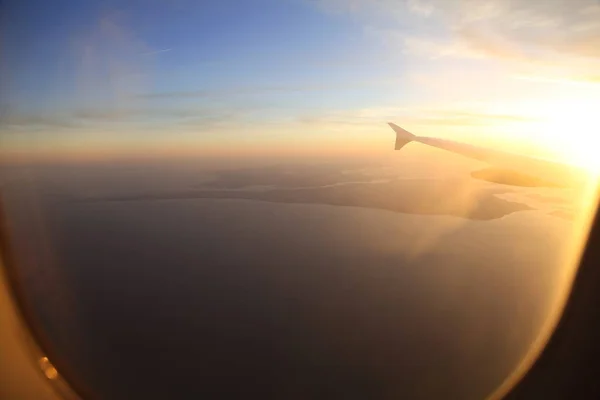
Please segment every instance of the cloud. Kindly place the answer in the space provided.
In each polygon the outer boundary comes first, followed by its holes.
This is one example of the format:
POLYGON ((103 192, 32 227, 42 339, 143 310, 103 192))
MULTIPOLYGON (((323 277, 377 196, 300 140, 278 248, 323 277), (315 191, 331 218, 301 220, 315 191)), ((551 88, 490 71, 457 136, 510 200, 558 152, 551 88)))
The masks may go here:
POLYGON ((597 68, 600 63, 600 4, 595 0, 551 0, 547 1, 511 0, 407 0, 403 1, 381 0, 319 0, 321 9, 349 13, 363 21, 368 33, 375 33, 385 42, 401 48, 408 54, 434 59, 444 57, 485 59, 492 58, 515 62, 530 62, 534 60, 556 65, 569 66, 576 64, 579 68, 585 62, 594 64, 590 68, 597 68))
POLYGON ((35 114, 16 111, 5 112, 0 121, 0 131, 6 131, 15 130, 19 131, 36 130, 47 130, 54 133, 57 129, 65 129, 88 128, 94 125, 98 126, 98 124, 116 122, 127 122, 146 115, 156 115, 157 111, 138 109, 114 108, 84 108, 75 110, 58 112, 53 114, 43 113, 35 114))
POLYGON ((111 132, 120 131, 134 132, 140 127, 149 127, 155 130, 168 128, 172 130, 177 127, 198 129, 210 127, 225 126, 248 119, 254 113, 265 108, 259 105, 248 104, 246 105, 205 105, 186 107, 169 108, 161 107, 134 107, 128 108, 108 107, 82 108, 54 114, 25 114, 14 110, 2 113, 0 120, 0 134, 46 131, 50 135, 65 129, 70 130, 74 134, 90 130, 104 129, 108 136, 111 132))
POLYGON ((21 129, 32 129, 55 128, 75 128, 81 126, 81 124, 74 120, 63 115, 30 114, 6 113, 8 114, 3 115, 0 121, 0 130, 21 129))
POLYGON ((141 54, 142 56, 146 56, 159 54, 171 51, 173 49, 171 48, 165 48, 167 49, 163 49, 152 51, 146 52, 141 54))
POLYGON ((174 99, 197 98, 215 98, 230 97, 242 95, 249 95, 265 93, 290 92, 295 92, 302 91, 302 88, 294 87, 241 87, 237 88, 227 88, 203 89, 184 91, 151 92, 134 95, 134 97, 144 99, 174 99))
POLYGON ((141 93, 133 96, 142 99, 175 99, 198 98, 229 98, 239 96, 278 94, 289 94, 310 92, 351 90, 368 87, 381 86, 385 86, 399 83, 400 79, 369 79, 371 80, 355 81, 350 82, 346 81, 322 83, 316 83, 299 86, 287 85, 255 86, 224 87, 220 88, 190 90, 186 91, 155 92, 141 93))
POLYGON ((411 13, 421 16, 426 17, 430 16, 435 11, 435 7, 429 2, 421 0, 408 0, 407 3, 408 8, 411 13))
POLYGON ((585 75, 581 76, 575 75, 559 76, 529 75, 514 75, 513 78, 515 79, 534 82, 548 83, 564 85, 577 86, 583 86, 588 87, 591 85, 600 85, 600 75, 585 75))
MULTIPOLYGON (((474 5, 472 1, 458 2, 464 6, 458 8, 458 12, 448 20, 456 37, 477 50, 494 54, 499 42, 512 49, 511 58, 516 53, 532 58, 543 58, 550 59, 559 55, 575 57, 600 58, 600 5, 594 0, 549 1, 543 2, 495 0, 491 2, 481 3, 489 5, 485 13, 486 7, 474 5), (472 14, 472 8, 482 12, 472 14)), ((505 56, 504 52, 498 52, 499 57, 505 56)))
POLYGON ((355 126, 373 127, 381 125, 387 121, 401 121, 408 124, 422 126, 441 127, 483 127, 503 123, 515 123, 530 122, 534 119, 520 115, 470 111, 457 109, 449 109, 429 107, 382 107, 378 108, 366 108, 354 110, 346 110, 317 115, 303 115, 298 118, 299 123, 316 126, 320 125, 355 126))
POLYGON ((78 109, 68 114, 71 119, 83 121, 121 121, 145 114, 149 114, 151 112, 138 109, 116 108, 90 108, 86 109, 78 109))

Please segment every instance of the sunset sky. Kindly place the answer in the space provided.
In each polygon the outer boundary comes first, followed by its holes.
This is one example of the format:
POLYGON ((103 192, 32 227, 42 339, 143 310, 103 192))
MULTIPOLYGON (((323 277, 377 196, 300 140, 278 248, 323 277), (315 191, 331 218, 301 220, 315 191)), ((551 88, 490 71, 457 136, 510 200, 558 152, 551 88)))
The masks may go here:
POLYGON ((300 149, 338 152, 350 149, 379 151, 392 149, 393 135, 385 123, 390 120, 415 133, 448 138, 597 167, 600 163, 593 150, 598 148, 600 84, 600 2, 593 0, 508 1, 448 0, 276 0, 203 2, 188 0, 155 0, 126 2, 57 0, 51 4, 43 1, 7 1, 3 10, 0 56, 2 95, 0 99, 0 155, 6 158, 29 155, 62 156, 70 154, 203 151, 286 152, 300 149))

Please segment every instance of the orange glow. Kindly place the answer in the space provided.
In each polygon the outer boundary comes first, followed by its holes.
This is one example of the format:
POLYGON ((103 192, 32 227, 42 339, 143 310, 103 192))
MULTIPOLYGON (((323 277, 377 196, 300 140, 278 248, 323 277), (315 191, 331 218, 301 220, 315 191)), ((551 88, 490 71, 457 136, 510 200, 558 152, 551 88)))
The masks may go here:
POLYGON ((0 163, 41 162, 69 162, 154 159, 169 158, 228 159, 247 158, 314 157, 320 158, 353 157, 362 157, 389 152, 393 147, 392 134, 386 130, 378 142, 369 136, 347 139, 333 138, 291 141, 288 136, 283 135, 275 140, 267 140, 258 137, 255 141, 233 139, 225 143, 221 142, 181 141, 161 141, 130 143, 125 144, 111 143, 97 144, 86 142, 76 145, 67 144, 60 146, 56 143, 35 143, 4 148, 0 150, 0 163))

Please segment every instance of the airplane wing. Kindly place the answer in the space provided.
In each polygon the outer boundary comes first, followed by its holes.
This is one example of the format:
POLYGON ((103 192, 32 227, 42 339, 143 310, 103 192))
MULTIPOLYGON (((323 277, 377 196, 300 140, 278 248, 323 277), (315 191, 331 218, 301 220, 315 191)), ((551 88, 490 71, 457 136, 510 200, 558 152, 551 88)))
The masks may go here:
POLYGON ((489 164, 492 168, 476 171, 471 174, 474 178, 505 184, 517 186, 533 186, 562 187, 577 186, 583 179, 586 173, 581 169, 565 164, 537 158, 520 155, 484 147, 480 147, 444 139, 414 135, 393 123, 387 123, 396 132, 395 150, 399 150, 411 142, 417 142, 462 155, 489 164))

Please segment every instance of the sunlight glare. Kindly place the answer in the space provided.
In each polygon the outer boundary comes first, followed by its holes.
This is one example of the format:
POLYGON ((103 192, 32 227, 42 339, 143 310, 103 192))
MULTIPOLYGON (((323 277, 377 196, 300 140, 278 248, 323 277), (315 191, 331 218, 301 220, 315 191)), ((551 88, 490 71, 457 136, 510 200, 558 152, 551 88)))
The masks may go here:
POLYGON ((554 148, 564 155, 569 163, 582 167, 595 175, 600 174, 600 156, 598 152, 600 141, 600 117, 596 106, 600 103, 600 99, 594 101, 590 98, 569 99, 549 100, 538 104, 534 112, 539 120, 535 125, 536 135, 548 146, 554 148))

